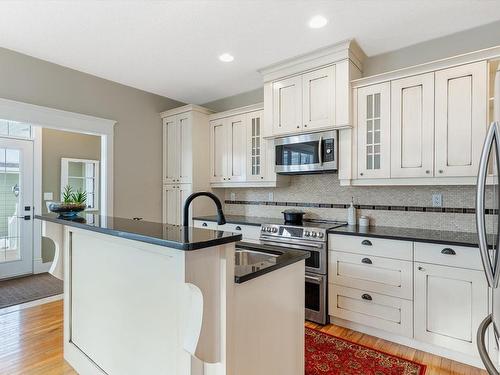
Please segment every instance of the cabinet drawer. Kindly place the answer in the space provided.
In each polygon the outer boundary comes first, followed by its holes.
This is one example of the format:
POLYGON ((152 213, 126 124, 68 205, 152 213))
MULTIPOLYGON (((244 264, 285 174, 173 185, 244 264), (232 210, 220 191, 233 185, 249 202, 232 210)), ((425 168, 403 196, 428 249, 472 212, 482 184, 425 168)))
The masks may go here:
POLYGON ((456 267, 479 270, 483 270, 479 249, 474 247, 451 246, 447 245, 425 243, 419 242, 414 242, 415 250, 415 261, 442 265, 456 267))
POLYGON ((197 220, 193 220, 194 226, 194 227, 198 228, 207 229, 211 229, 215 230, 219 229, 216 227, 218 227, 216 222, 208 221, 197 220))
POLYGON ((413 276, 413 263, 408 261, 341 252, 331 251, 329 255, 329 282, 339 285, 347 286, 411 300, 413 297, 413 290, 412 286, 413 276))
POLYGON ((241 233, 243 238, 243 239, 258 240, 260 235, 260 226, 245 225, 228 223, 224 225, 218 226, 218 229, 221 230, 237 233, 241 233))
POLYGON ((344 235, 330 234, 328 244, 330 250, 369 255, 372 256, 378 256, 391 258, 411 261, 413 258, 413 243, 409 241, 392 240, 368 237, 344 235))
POLYGON ((379 329, 391 332, 408 337, 412 337, 413 332, 412 301, 393 297, 386 296, 368 291, 329 284, 329 315, 379 329))

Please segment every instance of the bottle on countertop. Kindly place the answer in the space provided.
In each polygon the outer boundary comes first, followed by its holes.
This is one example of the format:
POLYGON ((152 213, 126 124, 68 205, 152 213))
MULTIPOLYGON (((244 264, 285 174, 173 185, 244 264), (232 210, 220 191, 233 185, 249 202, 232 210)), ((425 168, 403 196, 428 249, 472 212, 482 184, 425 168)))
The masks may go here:
POLYGON ((356 225, 356 208, 354 207, 353 198, 352 196, 351 202, 349 208, 348 206, 347 219, 348 225, 356 225))

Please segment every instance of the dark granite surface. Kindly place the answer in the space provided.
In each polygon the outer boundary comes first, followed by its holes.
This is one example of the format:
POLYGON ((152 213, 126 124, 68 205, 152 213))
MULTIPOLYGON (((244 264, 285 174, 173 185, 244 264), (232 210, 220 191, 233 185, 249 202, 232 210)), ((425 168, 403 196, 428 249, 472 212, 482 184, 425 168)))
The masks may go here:
POLYGON ((270 254, 269 258, 257 264, 239 265, 235 265, 235 283, 242 283, 268 273, 300 261, 309 258, 310 254, 308 251, 292 250, 292 249, 283 250, 283 248, 276 248, 276 247, 250 243, 241 241, 237 243, 236 248, 237 252, 243 250, 255 251, 261 253, 266 253, 270 254))
MULTIPOLYGON (((227 223, 236 224, 246 225, 259 226, 262 224, 271 224, 280 225, 284 223, 283 219, 272 218, 260 217, 255 217, 235 215, 225 215, 226 221, 227 223)), ((214 216, 193 217, 194 220, 214 222, 217 222, 217 218, 214 214, 214 216)))
POLYGON ((477 238, 477 233, 464 232, 446 231, 406 228, 375 226, 367 227, 351 226, 344 226, 328 230, 329 233, 369 237, 411 241, 420 242, 436 243, 450 245, 474 247, 478 247, 477 238))
POLYGON ((242 238, 241 234, 207 229, 202 229, 190 227, 185 227, 145 221, 139 221, 130 219, 114 217, 102 216, 95 214, 85 213, 71 219, 60 218, 57 214, 51 214, 35 215, 36 219, 47 221, 101 233, 114 236, 187 251, 201 249, 208 247, 234 242, 240 241, 242 238))

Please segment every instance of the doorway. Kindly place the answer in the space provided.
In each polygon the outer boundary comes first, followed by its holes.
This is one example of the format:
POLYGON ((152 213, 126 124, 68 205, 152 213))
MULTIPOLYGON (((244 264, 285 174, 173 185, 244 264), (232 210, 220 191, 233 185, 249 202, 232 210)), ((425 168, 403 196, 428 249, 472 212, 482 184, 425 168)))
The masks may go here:
POLYGON ((33 151, 33 142, 29 140, 13 139, 0 137, 0 279, 9 278, 32 273, 33 269, 33 151))

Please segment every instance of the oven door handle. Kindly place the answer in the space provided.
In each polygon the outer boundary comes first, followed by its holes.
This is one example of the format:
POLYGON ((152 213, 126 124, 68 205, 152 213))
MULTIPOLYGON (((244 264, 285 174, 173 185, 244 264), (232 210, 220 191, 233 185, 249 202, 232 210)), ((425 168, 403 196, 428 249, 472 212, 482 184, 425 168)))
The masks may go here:
POLYGON ((323 144, 323 138, 321 135, 320 138, 318 142, 318 148, 319 164, 320 166, 323 165, 323 150, 322 152, 323 147, 322 142, 323 144))
POLYGON ((305 275, 305 279, 311 281, 317 282, 318 284, 322 282, 322 279, 320 277, 316 277, 307 275, 305 275))
POLYGON ((266 244, 268 243, 277 245, 277 246, 294 248, 298 249, 309 250, 307 249, 302 249, 305 247, 313 249, 320 249, 324 246, 321 244, 316 244, 300 242, 289 242, 287 243, 279 241, 275 241, 267 239, 261 239, 261 243, 266 244))

